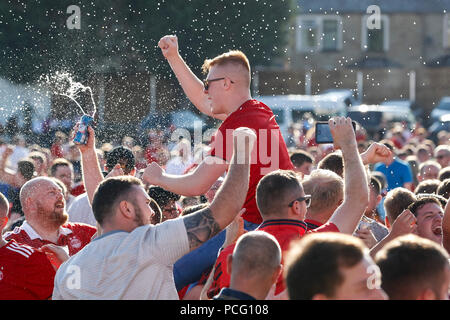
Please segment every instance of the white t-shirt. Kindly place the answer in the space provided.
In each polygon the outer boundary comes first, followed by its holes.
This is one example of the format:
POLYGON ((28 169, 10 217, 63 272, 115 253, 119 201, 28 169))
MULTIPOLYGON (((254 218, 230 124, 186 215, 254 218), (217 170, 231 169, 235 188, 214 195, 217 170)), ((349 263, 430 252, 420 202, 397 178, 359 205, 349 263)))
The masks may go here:
POLYGON ((71 300, 75 299, 88 300, 98 300, 102 299, 115 300, 125 299, 140 300, 178 300, 178 296, 175 286, 173 275, 173 264, 189 251, 187 232, 182 218, 176 218, 157 225, 141 226, 130 233, 123 231, 113 231, 95 239, 83 249, 60 266, 55 276, 53 296, 53 300, 71 300))
POLYGON ((75 223, 84 223, 95 227, 97 226, 97 222, 94 215, 86 192, 76 197, 72 202, 68 208, 69 221, 75 223))

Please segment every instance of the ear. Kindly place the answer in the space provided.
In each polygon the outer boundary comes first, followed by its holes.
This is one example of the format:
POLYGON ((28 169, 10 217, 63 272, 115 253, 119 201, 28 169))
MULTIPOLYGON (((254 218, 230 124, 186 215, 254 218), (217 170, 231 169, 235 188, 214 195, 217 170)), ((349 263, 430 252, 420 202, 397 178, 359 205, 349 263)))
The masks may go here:
POLYGON ((284 265, 280 264, 275 271, 272 277, 272 283, 276 283, 278 278, 279 278, 283 271, 283 266, 284 265))
POLYGON ((134 216, 134 207, 128 201, 124 200, 122 200, 121 202, 120 200, 119 207, 120 213, 127 219, 132 219, 134 216))
MULTIPOLYGON (((8 222, 8 217, 4 217, 0 218, 0 231, 4 229, 8 222)), ((1 235, 1 231, 0 233, 1 235)))
POLYGON ((226 259, 227 263, 227 272, 230 276, 232 272, 232 260, 233 258, 231 253, 230 255, 228 255, 226 259))

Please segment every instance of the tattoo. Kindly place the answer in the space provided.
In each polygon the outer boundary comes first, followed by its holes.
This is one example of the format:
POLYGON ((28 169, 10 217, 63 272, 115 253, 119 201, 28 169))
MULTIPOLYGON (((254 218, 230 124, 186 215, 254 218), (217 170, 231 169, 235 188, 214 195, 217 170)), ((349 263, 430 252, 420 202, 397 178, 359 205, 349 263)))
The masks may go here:
POLYGON ((209 207, 206 208, 189 215, 184 218, 184 222, 187 232, 189 243, 190 249, 192 250, 196 248, 220 232, 221 228, 215 220, 209 207))

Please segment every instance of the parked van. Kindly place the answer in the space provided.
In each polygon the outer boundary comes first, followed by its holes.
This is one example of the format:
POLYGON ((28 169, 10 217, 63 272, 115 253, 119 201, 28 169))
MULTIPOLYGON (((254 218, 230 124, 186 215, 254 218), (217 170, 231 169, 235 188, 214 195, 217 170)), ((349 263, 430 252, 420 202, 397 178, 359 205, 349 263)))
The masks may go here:
POLYGON ((263 96, 255 97, 255 99, 262 102, 271 108, 276 117, 277 122, 280 127, 283 137, 287 137, 288 128, 295 123, 300 122, 305 114, 309 113, 317 120, 325 121, 326 120, 333 116, 346 116, 346 104, 340 101, 319 95, 275 95, 273 96, 263 96))
POLYGON ((411 128, 415 122, 415 118, 412 112, 409 108, 385 105, 369 105, 363 104, 351 107, 348 110, 347 116, 361 124, 371 135, 379 130, 380 130, 383 123, 402 122, 406 122, 411 128))
POLYGON ((433 121, 437 121, 441 118, 440 117, 445 115, 450 114, 450 96, 445 96, 447 97, 442 97, 442 98, 439 103, 432 111, 430 116, 433 121))

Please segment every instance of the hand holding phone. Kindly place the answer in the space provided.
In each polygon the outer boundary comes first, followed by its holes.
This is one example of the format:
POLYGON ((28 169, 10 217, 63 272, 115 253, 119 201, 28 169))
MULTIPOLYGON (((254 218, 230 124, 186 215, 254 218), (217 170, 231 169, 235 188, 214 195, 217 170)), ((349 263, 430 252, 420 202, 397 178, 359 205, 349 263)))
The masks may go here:
MULTIPOLYGON (((317 144, 325 144, 334 143, 328 121, 317 121, 315 124, 315 140, 317 144)), ((354 131, 356 131, 356 122, 352 120, 352 123, 354 131)))

